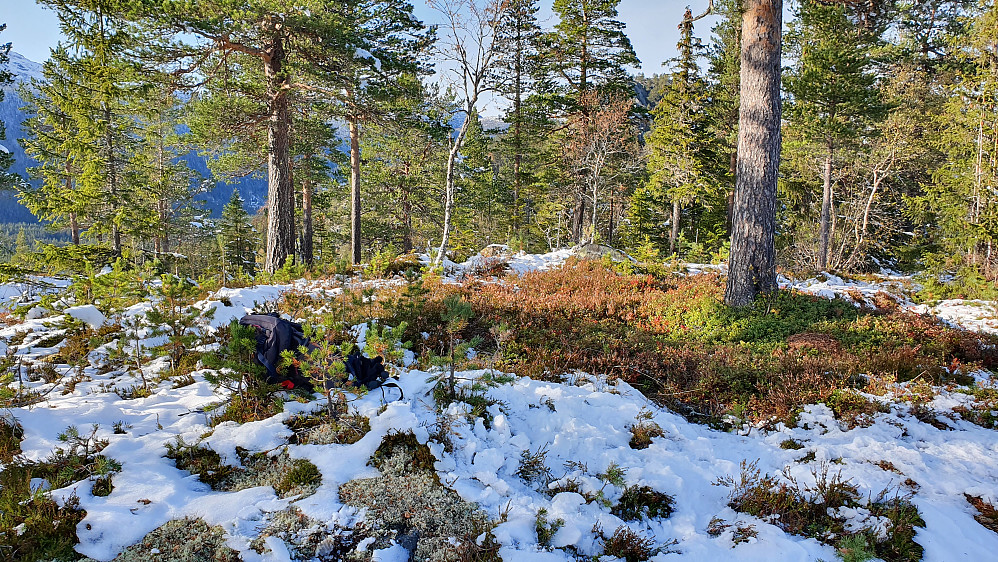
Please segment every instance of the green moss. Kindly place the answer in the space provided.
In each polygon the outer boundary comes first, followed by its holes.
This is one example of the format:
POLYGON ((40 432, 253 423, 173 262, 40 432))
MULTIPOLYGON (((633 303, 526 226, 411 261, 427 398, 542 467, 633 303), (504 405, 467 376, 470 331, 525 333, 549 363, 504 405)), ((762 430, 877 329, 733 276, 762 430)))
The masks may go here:
POLYGON ((309 461, 304 459, 295 459, 292 464, 291 468, 285 475, 274 489, 282 496, 289 493, 296 488, 313 486, 317 486, 321 483, 322 477, 321 473, 315 465, 309 461))
POLYGON ((406 432, 393 432, 385 436, 381 444, 372 457, 371 464, 377 468, 383 469, 389 459, 401 457, 407 459, 406 465, 415 470, 427 471, 436 476, 434 465, 436 460, 430 451, 427 445, 419 443, 415 436, 410 430, 406 432))

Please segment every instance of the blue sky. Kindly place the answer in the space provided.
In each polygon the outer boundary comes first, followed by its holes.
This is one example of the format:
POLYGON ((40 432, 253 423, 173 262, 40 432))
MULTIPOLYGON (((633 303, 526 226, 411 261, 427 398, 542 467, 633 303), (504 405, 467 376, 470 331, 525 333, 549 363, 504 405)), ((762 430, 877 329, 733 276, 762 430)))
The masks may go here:
MULTIPOLYGON (((674 55, 678 34, 677 26, 688 4, 696 11, 704 9, 708 0, 622 0, 619 6, 620 19, 627 24, 627 32, 642 63, 641 71, 647 74, 662 72, 661 63, 674 55)), ((13 50, 34 61, 41 62, 48 57, 48 50, 57 43, 60 37, 57 18, 52 12, 38 5, 32 0, 2 0, 3 7, 0 11, 0 23, 6 22, 9 28, 0 35, 0 41, 13 43, 13 50)), ((417 15, 426 23, 436 23, 440 18, 436 13, 426 7, 425 0, 413 0, 417 15)), ((553 0, 541 0, 543 25, 548 26, 553 25, 550 8, 553 0)), ((715 19, 709 18, 698 22, 697 35, 706 38, 715 19)))

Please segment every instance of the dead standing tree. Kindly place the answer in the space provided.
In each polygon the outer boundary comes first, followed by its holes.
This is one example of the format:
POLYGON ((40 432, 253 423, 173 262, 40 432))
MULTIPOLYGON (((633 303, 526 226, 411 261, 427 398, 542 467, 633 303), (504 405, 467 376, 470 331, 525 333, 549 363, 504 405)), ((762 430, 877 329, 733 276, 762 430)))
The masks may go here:
POLYGON ((456 76, 455 85, 461 100, 462 122, 456 135, 450 135, 448 158, 446 168, 444 215, 442 237, 434 265, 440 265, 447 250, 455 200, 456 164, 468 130, 471 115, 475 110, 482 95, 495 88, 491 82, 492 70, 497 58, 495 47, 495 33, 497 25, 505 9, 505 4, 497 0, 429 0, 428 5, 443 15, 446 21, 439 27, 442 33, 440 58, 455 65, 452 71, 456 76))
POLYGON ((601 196, 622 169, 628 155, 636 155, 637 147, 634 142, 628 142, 629 112, 634 104, 632 100, 617 96, 608 98, 591 89, 580 96, 579 104, 584 110, 573 119, 564 153, 566 160, 573 172, 585 184, 586 194, 592 206, 589 237, 591 242, 596 240, 601 196))

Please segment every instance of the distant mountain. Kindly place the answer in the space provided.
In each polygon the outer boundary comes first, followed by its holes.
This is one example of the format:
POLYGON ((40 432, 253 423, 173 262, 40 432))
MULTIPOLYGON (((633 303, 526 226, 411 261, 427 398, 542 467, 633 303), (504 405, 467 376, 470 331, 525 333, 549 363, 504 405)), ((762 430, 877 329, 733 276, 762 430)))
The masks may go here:
MULTIPOLYGON (((28 116, 22 108, 24 104, 17 92, 17 84, 28 82, 31 78, 42 79, 42 65, 27 58, 16 52, 11 52, 8 68, 15 76, 15 83, 3 88, 5 93, 4 100, 0 102, 0 118, 6 126, 6 140, 0 141, 0 145, 13 154, 14 162, 11 171, 23 177, 27 178, 27 168, 33 165, 33 160, 27 156, 17 140, 26 136, 21 124, 28 116)), ((231 184, 215 180, 215 187, 208 193, 203 196, 206 201, 206 206, 214 218, 220 216, 221 210, 228 201, 234 189, 238 189, 245 202, 246 210, 254 214, 266 202, 267 184, 265 179, 250 177, 241 179, 231 184)), ((17 222, 37 222, 34 216, 18 202, 15 194, 8 192, 0 192, 0 223, 17 222)), ((203 177, 211 178, 206 159, 193 152, 181 157, 189 167, 203 177)))

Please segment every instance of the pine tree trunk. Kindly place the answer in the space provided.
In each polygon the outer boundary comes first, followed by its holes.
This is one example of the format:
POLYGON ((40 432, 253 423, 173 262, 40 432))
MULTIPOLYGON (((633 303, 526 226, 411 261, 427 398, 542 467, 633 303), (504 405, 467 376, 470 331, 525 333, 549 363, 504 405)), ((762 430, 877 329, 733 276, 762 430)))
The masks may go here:
POLYGON ((781 141, 780 129, 782 108, 780 98, 781 78, 782 0, 744 0, 743 7, 741 66, 741 90, 737 173, 729 270, 724 301, 730 306, 745 306, 751 304, 758 294, 777 290, 775 267, 775 219, 777 186, 781 141))
POLYGON ((282 68, 285 56, 282 37, 278 36, 274 40, 271 55, 264 63, 264 70, 267 83, 267 94, 269 102, 268 133, 268 216, 267 249, 264 267, 267 272, 272 273, 281 268, 289 256, 293 255, 295 247, 294 191, 291 173, 290 144, 290 117, 286 92, 283 88, 285 81, 282 68))
POLYGON ((80 243, 80 229, 76 212, 71 212, 69 216, 70 220, 70 227, 72 244, 78 246, 80 243))
POLYGON ((581 243, 583 235, 583 230, 585 211, 586 206, 585 197, 580 186, 578 190, 576 202, 572 217, 572 239, 573 243, 577 244, 581 243))
POLYGON ((823 173, 823 191, 822 204, 820 218, 820 235, 819 252, 817 262, 817 267, 819 271, 824 271, 828 265, 829 248, 831 235, 831 224, 832 190, 831 181, 833 162, 834 149, 831 139, 827 144, 828 151, 825 159, 823 173))
POLYGON ((302 215, 303 223, 302 227, 301 248, 302 259, 305 265, 311 268, 314 263, 314 245, 313 241, 314 235, 313 210, 313 188, 308 174, 304 174, 302 181, 302 215))
POLYGON ((680 213, 681 209, 678 200, 673 200, 672 217, 672 222, 670 236, 670 247, 669 252, 672 256, 676 254, 676 247, 679 233, 680 213))
POLYGON ((108 180, 109 196, 112 213, 111 219, 112 231, 113 248, 119 255, 122 248, 120 230, 117 222, 116 211, 119 204, 117 189, 117 176, 116 163, 114 153, 114 142, 112 122, 112 113, 109 106, 105 104, 104 111, 104 115, 107 129, 105 138, 108 154, 107 166, 108 180))
POLYGON ((351 259, 354 264, 361 264, 361 216, 360 183, 360 135, 358 121, 352 117, 349 122, 350 146, 350 175, 351 197, 351 259))

